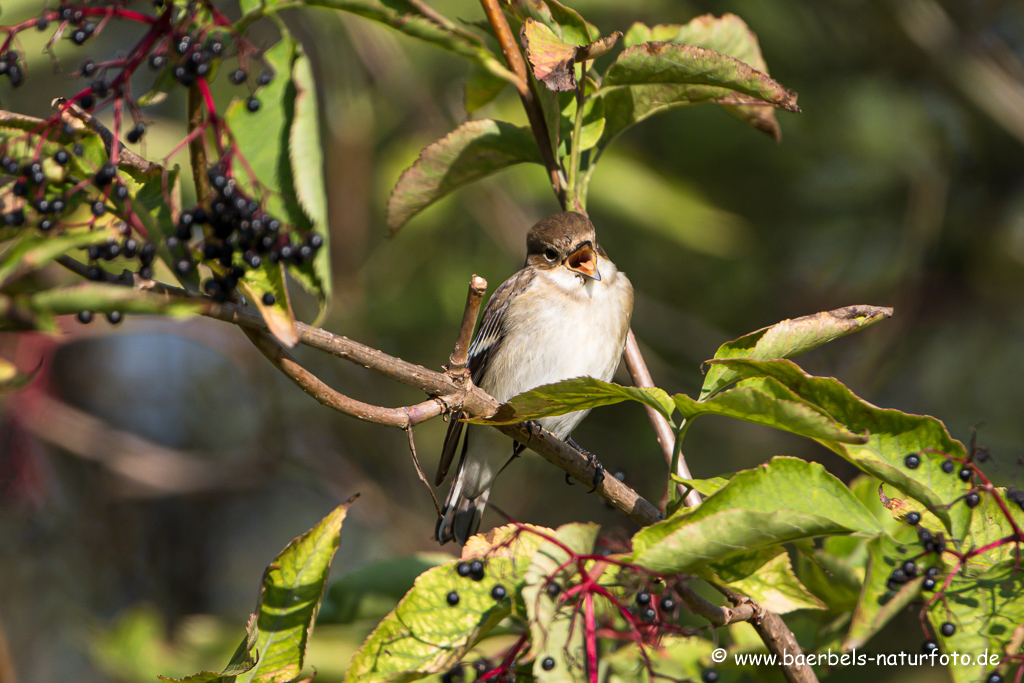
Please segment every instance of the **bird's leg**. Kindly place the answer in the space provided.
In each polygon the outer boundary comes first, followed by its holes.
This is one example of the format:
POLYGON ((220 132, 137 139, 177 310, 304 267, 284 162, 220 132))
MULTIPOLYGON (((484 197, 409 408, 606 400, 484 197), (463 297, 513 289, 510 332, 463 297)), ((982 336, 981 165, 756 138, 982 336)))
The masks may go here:
MULTIPOLYGON (((542 428, 538 420, 529 420, 522 423, 531 437, 542 429, 542 428)), ((526 448, 527 446, 517 441, 513 441, 513 457, 519 457, 526 448)))
POLYGON ((605 472, 602 464, 600 463, 595 455, 584 449, 569 436, 565 442, 587 457, 589 463, 594 469, 594 475, 592 485, 589 493, 593 493, 605 478, 605 472))

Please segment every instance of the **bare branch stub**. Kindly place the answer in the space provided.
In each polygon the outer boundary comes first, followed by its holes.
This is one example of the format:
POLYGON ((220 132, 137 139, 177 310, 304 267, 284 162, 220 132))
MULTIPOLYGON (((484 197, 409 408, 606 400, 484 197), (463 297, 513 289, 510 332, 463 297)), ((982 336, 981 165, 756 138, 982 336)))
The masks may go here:
POLYGON ((455 379, 464 382, 468 377, 467 369, 469 349, 471 345, 473 333, 483 297, 487 287, 487 281, 479 276, 473 275, 471 281, 458 337, 453 352, 450 357, 447 373, 455 379))

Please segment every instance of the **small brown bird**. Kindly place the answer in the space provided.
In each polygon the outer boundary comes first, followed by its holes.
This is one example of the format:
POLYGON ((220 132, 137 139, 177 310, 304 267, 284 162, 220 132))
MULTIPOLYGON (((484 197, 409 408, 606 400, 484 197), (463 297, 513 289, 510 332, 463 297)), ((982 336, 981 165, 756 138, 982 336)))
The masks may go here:
MULTIPOLYGON (((527 234, 527 257, 523 268, 499 286, 490 299, 469 352, 469 367, 473 382, 501 402, 538 386, 582 375, 609 381, 618 366, 630 325, 634 293, 628 278, 616 268, 596 241, 595 228, 585 215, 568 211, 541 220, 527 234)), ((466 425, 454 414, 446 436, 435 484, 439 485, 446 475, 464 430, 460 460, 455 479, 434 532, 441 545, 453 539, 462 544, 478 530, 494 478, 511 460, 505 447, 485 433, 495 430, 466 425)), ((566 440, 589 410, 539 419, 541 426, 566 440)))

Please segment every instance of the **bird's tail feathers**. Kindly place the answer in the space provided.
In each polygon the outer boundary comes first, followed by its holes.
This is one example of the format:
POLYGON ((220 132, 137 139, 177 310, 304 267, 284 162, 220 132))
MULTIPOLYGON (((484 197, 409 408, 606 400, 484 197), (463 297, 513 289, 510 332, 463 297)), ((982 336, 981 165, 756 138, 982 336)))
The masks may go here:
POLYGON ((464 478, 461 471, 453 484, 435 529, 435 539, 442 545, 452 540, 461 545, 465 545, 469 537, 477 533, 490 493, 489 487, 473 499, 463 495, 464 478))

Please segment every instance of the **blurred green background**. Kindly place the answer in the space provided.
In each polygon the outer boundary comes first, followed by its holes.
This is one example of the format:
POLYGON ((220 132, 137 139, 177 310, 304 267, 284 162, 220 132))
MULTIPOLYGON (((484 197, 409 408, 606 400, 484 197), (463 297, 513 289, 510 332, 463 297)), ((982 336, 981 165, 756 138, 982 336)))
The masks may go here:
MULTIPOLYGON (((736 12, 756 32, 773 77, 800 94, 801 115, 780 113, 781 145, 709 105, 650 119, 621 137, 597 167, 588 206, 604 247, 637 288, 634 328, 659 387, 694 394, 701 384, 700 365, 722 342, 779 320, 856 303, 894 306, 893 319, 806 355, 800 362, 812 373, 835 376, 873 404, 937 416, 962 441, 977 436, 994 453, 986 470, 998 484, 1022 486, 1024 361, 1024 3, 993 0, 823 0, 815 3, 580 0, 572 5, 607 34, 633 23, 683 23, 702 13, 736 12)), ((119 326, 69 324, 61 339, 3 335, 0 351, 26 369, 46 358, 36 391, 4 398, 0 449, 0 681, 136 681, 224 666, 237 641, 265 566, 279 549, 357 491, 332 575, 337 578, 379 560, 433 552, 434 506, 411 466, 406 434, 357 422, 321 407, 275 372, 236 328, 207 319, 182 322, 135 316, 119 326)), ((427 367, 439 369, 452 349, 471 273, 487 277, 492 289, 522 265, 525 230, 558 207, 539 167, 515 168, 444 199, 388 240, 382 214, 389 190, 420 149, 464 121, 463 84, 471 69, 458 58, 352 16, 313 10, 287 16, 312 58, 319 78, 336 295, 326 328, 427 367)), ((633 526, 532 455, 503 473, 490 501, 515 519, 547 525, 592 518, 614 533, 632 534, 633 526)), ((752 467, 778 453, 816 459, 847 480, 854 469, 817 445, 752 425, 705 417, 692 427, 683 447, 696 477, 752 467)), ((660 500, 666 469, 641 408, 626 404, 600 409, 574 435, 648 499, 660 500)), ((2 108, 45 117, 52 98, 77 91, 68 74, 86 57, 101 58, 125 50, 138 33, 116 25, 82 48, 60 45, 58 74, 34 29, 20 36, 30 61, 27 84, 15 91, 0 81, 2 108)), ((324 611, 356 619, 318 629, 309 661, 325 681, 339 679, 353 650, 393 600, 384 593, 352 610, 329 601, 324 611)), ((301 348, 298 357, 330 385, 364 401, 392 406, 419 402, 423 394, 301 348)), ((155 108, 143 152, 160 158, 183 136, 184 99, 173 97, 155 108)), ((871 645, 876 652, 917 651, 924 636, 910 613, 871 645)), ((439 419, 415 429, 419 456, 432 473, 446 426, 439 419)), ((372 572, 377 585, 400 586, 436 556, 422 555, 372 572)), ((508 91, 477 115, 524 122, 517 99, 508 91)), ((483 14, 472 0, 448 0, 432 4, 448 16, 474 22, 483 14)), ((40 0, 3 0, 1 24, 38 14, 40 0)), ((879 680, 943 681, 944 671, 923 669, 882 671, 879 680)), ((864 670, 845 670, 830 680, 862 681, 864 670)), ((298 298, 297 311, 311 319, 315 302, 298 298)))

